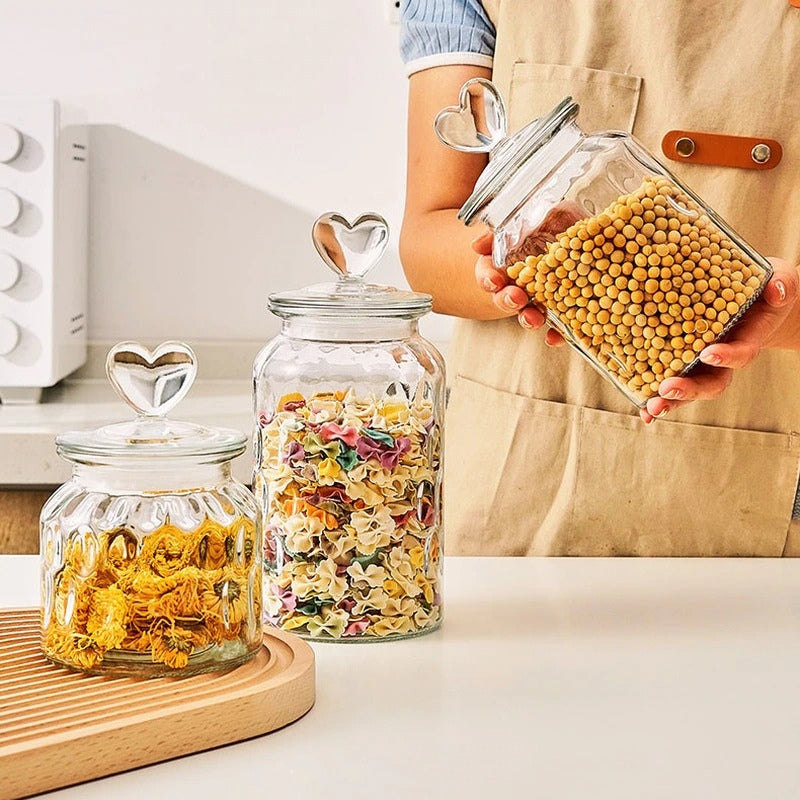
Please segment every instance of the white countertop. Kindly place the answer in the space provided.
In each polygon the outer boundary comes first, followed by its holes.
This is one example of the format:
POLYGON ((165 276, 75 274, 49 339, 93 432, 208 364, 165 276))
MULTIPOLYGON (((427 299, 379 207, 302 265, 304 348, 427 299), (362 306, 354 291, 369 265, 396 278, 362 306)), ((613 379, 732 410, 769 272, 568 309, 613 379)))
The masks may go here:
MULTIPOLYGON (((78 372, 42 392, 42 402, 30 405, 0 405, 0 487, 26 487, 56 485, 65 481, 71 475, 71 465, 56 454, 55 435, 70 430, 91 429, 132 418, 134 413, 115 393, 105 375, 105 355, 114 343, 98 341, 89 343, 86 363, 78 372)), ((192 342, 198 365, 198 377, 187 396, 171 413, 170 417, 205 425, 238 429, 250 438, 253 425, 251 374, 254 357, 266 342, 244 341, 192 342)), ((240 481, 250 484, 252 477, 252 445, 248 440, 248 451, 233 461, 233 473, 240 481)), ((157 342, 146 342, 152 348, 157 342)))
MULTIPOLYGON (((44 393, 43 402, 35 405, 0 405, 0 486, 26 486, 60 484, 70 477, 71 465, 56 454, 55 435, 70 430, 91 429, 132 418, 134 414, 115 394, 105 378, 65 381, 44 393)), ((253 420, 251 389, 249 380, 245 377, 239 380, 198 380, 173 416, 180 419, 204 425, 239 429, 250 438, 253 420)), ((252 478, 252 445, 248 440, 248 451, 233 462, 233 472, 238 479, 249 484, 252 478)))
MULTIPOLYGON (((44 390, 41 403, 29 405, 0 405, 0 488, 26 488, 61 484, 71 476, 71 465, 56 454, 55 435, 71 430, 90 429, 131 418, 134 414, 115 394, 104 374, 105 356, 112 342, 94 342, 89 345, 88 361, 83 368, 55 386, 44 390)), ((169 416, 173 418, 210 426, 233 428, 241 431, 249 437, 247 451, 233 462, 233 474, 240 481, 251 484, 253 464, 251 435, 253 427, 252 388, 252 365, 255 356, 265 343, 259 341, 192 342, 198 364, 198 378, 187 396, 169 416)), ((447 342, 434 343, 443 354, 447 351, 447 342)))
MULTIPOLYGON (((753 800, 800 797, 800 560, 570 559, 445 559, 445 617, 441 631, 409 642, 317 646, 317 704, 307 716, 287 728, 253 740, 77 786, 46 796, 73 799, 278 798, 414 799, 517 798, 596 800, 753 800)), ((0 605, 34 605, 38 600, 37 559, 29 556, 0 556, 0 605)))

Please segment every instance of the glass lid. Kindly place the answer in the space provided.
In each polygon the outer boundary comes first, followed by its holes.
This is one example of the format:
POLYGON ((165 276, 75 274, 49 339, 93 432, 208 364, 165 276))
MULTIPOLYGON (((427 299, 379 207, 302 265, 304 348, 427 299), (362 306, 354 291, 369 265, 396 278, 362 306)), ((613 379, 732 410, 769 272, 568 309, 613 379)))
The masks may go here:
POLYGON ((118 344, 109 351, 106 361, 106 373, 117 394, 138 413, 135 419, 112 424, 91 431, 71 431, 56 437, 57 452, 72 461, 94 463, 110 463, 115 460, 136 461, 154 458, 185 458, 201 463, 226 461, 244 452, 247 438, 238 430, 210 427, 168 419, 165 415, 180 402, 192 386, 197 370, 195 354, 186 344, 174 341, 161 343, 152 352, 138 342, 125 342, 118 344))
POLYGON ((375 212, 360 215, 352 224, 339 213, 330 212, 318 217, 312 228, 312 239, 315 247, 324 262, 338 278, 337 282, 319 284, 296 290, 273 294, 269 298, 269 309, 278 316, 285 317, 309 314, 322 316, 375 317, 419 317, 431 310, 432 299, 429 295, 366 282, 365 277, 383 255, 389 239, 389 229, 386 220, 375 212))
POLYGON ((579 105, 570 97, 565 98, 547 115, 534 120, 512 136, 507 136, 507 116, 502 97, 492 82, 481 78, 475 78, 465 82, 460 91, 458 105, 441 109, 434 122, 434 129, 439 139, 446 145, 461 152, 490 154, 490 162, 479 177, 473 192, 459 211, 458 217, 469 225, 512 179, 517 172, 537 151, 544 144, 568 122, 572 121, 578 115, 579 105))

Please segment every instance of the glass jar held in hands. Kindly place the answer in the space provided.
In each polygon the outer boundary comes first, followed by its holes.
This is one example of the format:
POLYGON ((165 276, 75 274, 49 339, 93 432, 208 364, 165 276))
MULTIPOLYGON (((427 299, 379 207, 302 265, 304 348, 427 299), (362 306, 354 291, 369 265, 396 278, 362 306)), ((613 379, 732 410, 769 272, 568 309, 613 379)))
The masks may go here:
POLYGON ((507 315, 517 310, 522 327, 537 328, 548 322, 547 342, 553 345, 568 341, 630 398, 647 422, 684 402, 720 394, 731 380, 731 370, 745 365, 776 336, 797 297, 797 272, 782 261, 771 265, 627 133, 613 132, 585 135, 574 122, 578 106, 568 98, 548 115, 506 138, 503 102, 490 82, 476 78, 463 86, 459 106, 444 109, 436 119, 436 132, 445 143, 465 152, 490 152, 493 157, 458 216, 469 224, 479 217, 491 230, 475 240, 477 281, 507 315))

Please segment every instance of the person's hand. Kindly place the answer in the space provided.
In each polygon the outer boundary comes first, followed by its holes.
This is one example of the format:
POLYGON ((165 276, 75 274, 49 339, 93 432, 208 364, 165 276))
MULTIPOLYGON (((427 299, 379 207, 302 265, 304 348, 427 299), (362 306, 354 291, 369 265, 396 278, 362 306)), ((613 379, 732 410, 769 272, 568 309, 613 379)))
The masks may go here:
MULTIPOLYGON (((475 276, 479 286, 491 293, 495 306, 509 316, 516 313, 521 327, 532 330, 541 328, 546 320, 542 311, 531 304, 531 298, 507 276, 504 270, 495 266, 492 257, 493 234, 488 230, 472 242, 473 249, 479 254, 475 267, 475 276)), ((552 242, 572 224, 587 214, 577 205, 564 203, 554 208, 548 215, 536 231, 528 235, 517 249, 509 254, 509 261, 522 260, 527 256, 544 252, 548 244, 552 242)), ((564 338, 554 329, 548 328, 544 338, 547 345, 556 346, 564 344, 564 338)))
POLYGON ((797 301, 800 285, 797 268, 782 260, 772 258, 774 273, 761 295, 723 342, 712 344, 702 350, 699 357, 702 362, 685 377, 666 378, 659 386, 659 397, 651 398, 640 412, 641 418, 647 423, 694 400, 716 398, 722 395, 731 382, 734 370, 744 368, 757 356, 761 349, 772 344, 797 301))

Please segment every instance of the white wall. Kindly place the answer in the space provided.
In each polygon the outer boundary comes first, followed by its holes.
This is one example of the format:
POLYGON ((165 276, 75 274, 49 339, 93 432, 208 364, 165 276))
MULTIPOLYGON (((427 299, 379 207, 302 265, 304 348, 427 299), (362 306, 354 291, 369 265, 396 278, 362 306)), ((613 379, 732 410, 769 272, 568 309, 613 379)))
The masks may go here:
MULTIPOLYGON (((398 52, 398 28, 385 23, 382 0, 135 0, 72 0, 68 3, 40 0, 0 0, 0 93, 49 95, 87 108, 91 126, 90 339, 167 338, 261 340, 277 329, 264 307, 268 292, 328 279, 309 241, 310 222, 322 211, 339 210, 350 218, 367 209, 383 212, 393 229, 393 245, 375 279, 379 282, 404 283, 396 252, 404 193, 406 80, 398 52)), ((449 320, 430 319, 426 334, 440 340, 449 336, 449 320)))

